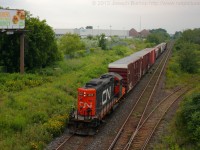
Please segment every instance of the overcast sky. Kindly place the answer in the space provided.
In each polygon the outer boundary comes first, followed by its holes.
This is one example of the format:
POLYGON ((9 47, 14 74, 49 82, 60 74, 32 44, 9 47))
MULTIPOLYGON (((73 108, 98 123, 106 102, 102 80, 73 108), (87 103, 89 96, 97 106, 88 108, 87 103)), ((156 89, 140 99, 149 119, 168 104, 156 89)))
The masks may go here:
POLYGON ((45 19, 50 26, 54 28, 76 28, 85 27, 89 25, 93 26, 93 28, 106 29, 115 29, 120 29, 128 30, 134 28, 138 31, 141 29, 149 29, 162 28, 166 29, 169 33, 173 33, 176 31, 181 31, 185 29, 192 28, 200 28, 200 0, 0 0, 0 6, 7 7, 14 9, 22 9, 27 10, 36 17, 37 16, 41 19, 45 19))

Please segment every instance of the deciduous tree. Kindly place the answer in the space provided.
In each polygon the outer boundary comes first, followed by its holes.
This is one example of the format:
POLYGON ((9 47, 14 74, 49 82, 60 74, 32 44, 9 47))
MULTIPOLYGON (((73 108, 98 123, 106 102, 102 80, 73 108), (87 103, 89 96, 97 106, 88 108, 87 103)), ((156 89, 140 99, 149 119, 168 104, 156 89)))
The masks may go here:
POLYGON ((197 73, 200 67, 200 61, 199 63, 200 57, 200 29, 196 29, 192 30, 190 29, 185 31, 184 31, 176 42, 174 48, 178 53, 179 57, 179 63, 182 71, 190 73, 197 73))
POLYGON ((178 141, 180 145, 185 144, 191 144, 198 149, 200 148, 200 102, 200 93, 186 99, 185 100, 182 104, 180 109, 176 117, 176 123, 177 135, 181 137, 179 139, 178 141))
POLYGON ((85 49, 85 45, 80 39, 80 38, 77 34, 73 34, 67 33, 69 34, 66 34, 60 38, 58 44, 59 42, 59 48, 63 53, 71 56, 71 58, 74 54, 76 52, 80 50, 85 49))
POLYGON ((107 48, 107 41, 105 35, 106 34, 101 34, 98 40, 99 42, 99 47, 103 48, 102 49, 102 50, 106 50, 107 48))
POLYGON ((165 41, 169 39, 170 37, 166 30, 164 29, 163 29, 159 28, 161 29, 156 29, 150 30, 151 34, 148 35, 147 40, 148 42, 158 44, 165 41))
POLYGON ((179 52, 179 63, 182 71, 183 70, 184 72, 193 73, 197 73, 199 68, 199 62, 198 64, 199 59, 200 59, 198 54, 196 50, 196 46, 194 44, 190 43, 182 43, 181 50, 179 52))
POLYGON ((39 18, 35 18, 31 17, 28 19, 27 20, 27 24, 26 29, 30 31, 28 33, 27 31, 26 40, 26 44, 25 57, 26 67, 31 68, 29 69, 45 67, 52 64, 61 58, 61 54, 58 49, 57 46, 55 38, 55 33, 54 33, 52 28, 48 25, 47 24, 45 20, 40 21, 39 18))

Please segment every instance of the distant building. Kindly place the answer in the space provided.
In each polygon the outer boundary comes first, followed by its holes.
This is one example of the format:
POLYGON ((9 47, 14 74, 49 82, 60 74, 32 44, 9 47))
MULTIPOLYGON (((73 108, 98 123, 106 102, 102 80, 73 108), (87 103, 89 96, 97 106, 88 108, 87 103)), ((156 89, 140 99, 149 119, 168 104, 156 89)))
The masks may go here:
POLYGON ((130 38, 132 38, 130 37, 135 38, 140 36, 144 38, 148 36, 150 33, 149 31, 144 29, 140 33, 138 32, 133 28, 130 30, 120 30, 104 29, 86 29, 82 27, 81 28, 77 29, 79 28, 71 29, 54 29, 54 30, 56 37, 57 38, 58 38, 64 35, 65 34, 69 33, 73 34, 77 34, 82 37, 85 38, 83 37, 91 36, 95 36, 103 34, 105 34, 106 37, 113 36, 117 36, 121 38, 128 38, 126 37, 130 38))
POLYGON ((58 38, 62 36, 67 33, 75 34, 73 33, 75 33, 75 29, 54 29, 55 34, 56 38, 58 38))
POLYGON ((150 34, 152 33, 148 32, 150 31, 145 29, 140 32, 140 36, 143 38, 145 38, 150 34))
POLYGON ((111 36, 118 36, 122 38, 129 37, 129 31, 127 30, 120 30, 104 29, 87 29, 81 28, 79 29, 54 29, 55 34, 57 38, 58 38, 63 35, 67 33, 77 34, 81 36, 82 37, 86 37, 90 35, 93 36, 101 35, 102 34, 106 34, 104 35, 108 37, 111 36))
POLYGON ((129 36, 132 37, 139 37, 139 33, 133 28, 129 31, 129 36))

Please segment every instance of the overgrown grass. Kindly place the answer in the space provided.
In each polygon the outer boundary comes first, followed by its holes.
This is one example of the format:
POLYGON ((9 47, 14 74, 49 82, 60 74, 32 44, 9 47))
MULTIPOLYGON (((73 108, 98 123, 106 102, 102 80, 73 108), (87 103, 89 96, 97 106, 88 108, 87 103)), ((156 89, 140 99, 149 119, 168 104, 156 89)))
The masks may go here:
POLYGON ((0 74, 0 147, 6 150, 14 149, 16 150, 39 149, 43 149, 49 141, 60 134, 66 126, 68 120, 68 116, 71 109, 76 106, 76 98, 77 88, 82 86, 92 78, 98 77, 102 74, 107 72, 108 63, 112 62, 120 58, 146 47, 146 43, 141 42, 136 44, 135 43, 136 49, 131 49, 128 47, 119 47, 115 49, 105 51, 99 50, 95 50, 91 53, 78 58, 70 59, 60 62, 55 67, 37 70, 35 74, 26 74, 22 76, 18 74, 0 74))
MULTIPOLYGON (((190 90, 184 97, 182 102, 187 101, 188 98, 195 94, 199 93, 200 89, 200 78, 199 73, 193 74, 191 74, 181 71, 180 66, 178 62, 179 56, 178 52, 175 49, 174 51, 167 68, 166 77, 166 88, 171 89, 172 89, 178 86, 185 86, 191 89, 190 90)), ((170 123, 169 127, 168 125, 167 133, 164 134, 166 135, 161 135, 160 140, 159 138, 158 144, 156 144, 154 148, 155 150, 162 149, 182 150, 191 149, 195 150, 196 149, 200 149, 193 145, 192 141, 186 142, 187 136, 188 135, 181 137, 179 133, 182 132, 177 130, 176 125, 177 120, 175 119, 178 119, 177 114, 176 115, 170 123)), ((180 109, 182 109, 182 107, 181 106, 178 111, 185 111, 180 109)), ((180 129, 182 130, 184 128, 180 129)), ((200 72, 200 67, 199 70, 200 72)))
POLYGON ((179 57, 177 52, 175 51, 173 51, 173 53, 172 57, 171 57, 167 68, 166 77, 166 88, 170 88, 168 89, 178 86, 190 86, 196 88, 199 84, 200 78, 199 73, 193 74, 191 74, 181 71, 180 66, 178 61, 179 57))
POLYGON ((19 91, 35 87, 40 86, 48 82, 52 82, 52 78, 50 77, 44 76, 40 76, 33 74, 26 74, 25 76, 21 76, 21 75, 16 73, 14 74, 9 74, 4 73, 0 74, 0 91, 3 92, 3 91, 10 92, 19 92, 19 91))

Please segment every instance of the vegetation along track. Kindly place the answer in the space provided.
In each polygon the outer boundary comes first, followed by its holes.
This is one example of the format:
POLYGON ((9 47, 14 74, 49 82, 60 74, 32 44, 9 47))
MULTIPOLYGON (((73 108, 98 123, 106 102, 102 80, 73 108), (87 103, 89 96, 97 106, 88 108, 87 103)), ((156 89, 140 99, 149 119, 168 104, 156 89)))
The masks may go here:
POLYGON ((163 54, 162 59, 158 66, 155 70, 151 78, 142 92, 140 96, 130 112, 126 120, 118 132, 116 136, 112 142, 109 148, 108 147, 109 150, 114 149, 121 149, 125 148, 127 143, 129 142, 129 138, 135 133, 144 119, 149 110, 152 110, 152 108, 149 108, 149 105, 152 99, 152 97, 156 89, 157 85, 158 84, 162 73, 166 65, 168 59, 170 55, 173 44, 174 43, 170 42, 165 53, 163 54))

